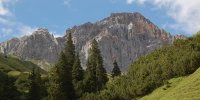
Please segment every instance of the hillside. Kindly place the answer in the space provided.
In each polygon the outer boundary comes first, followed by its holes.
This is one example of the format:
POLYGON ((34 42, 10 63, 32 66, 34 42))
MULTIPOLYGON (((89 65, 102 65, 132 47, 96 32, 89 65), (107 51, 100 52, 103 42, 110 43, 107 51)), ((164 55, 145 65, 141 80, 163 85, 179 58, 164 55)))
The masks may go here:
POLYGON ((165 85, 157 89, 150 94, 138 100, 199 100, 200 98, 200 76, 200 67, 197 71, 190 75, 185 77, 174 78, 170 80, 169 79, 168 89, 165 85))
MULTIPOLYGON (((185 39, 178 39, 173 42, 173 45, 169 46, 163 47, 154 51, 153 52, 141 57, 134 62, 130 66, 127 74, 123 75, 120 77, 115 78, 107 84, 106 89, 102 90, 100 93, 92 94, 86 94, 83 99, 87 100, 88 99, 97 99, 102 100, 98 98, 101 98, 111 100, 126 100, 137 99, 144 96, 149 94, 159 87, 165 85, 163 84, 167 84, 170 88, 168 80, 174 78, 187 76, 193 73, 199 68, 200 64, 200 33, 198 33, 192 37, 189 37, 185 39)), ((179 81, 177 80, 173 80, 178 83, 179 81)), ((195 85, 197 84, 193 84, 194 82, 191 84, 195 85)), ((172 92, 172 94, 175 93, 176 92, 172 92)), ((158 99, 153 99, 156 100, 158 99)))
POLYGON ((6 56, 2 54, 0 54, 0 71, 7 72, 7 73, 20 74, 20 72, 28 72, 32 71, 32 69, 33 67, 38 68, 40 69, 42 73, 46 73, 45 71, 40 68, 36 65, 29 61, 23 61, 15 57, 7 56, 6 56))

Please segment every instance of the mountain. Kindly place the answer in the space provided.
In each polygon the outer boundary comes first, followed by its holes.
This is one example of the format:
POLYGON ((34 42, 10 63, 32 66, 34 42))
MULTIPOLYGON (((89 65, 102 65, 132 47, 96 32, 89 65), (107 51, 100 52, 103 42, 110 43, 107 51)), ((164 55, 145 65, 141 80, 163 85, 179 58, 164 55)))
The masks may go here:
POLYGON ((46 60, 52 63, 56 63, 55 62, 57 58, 55 57, 54 56, 59 54, 62 48, 61 45, 62 44, 61 41, 64 42, 64 41, 54 38, 54 36, 49 33, 47 29, 43 29, 41 28, 34 32, 29 36, 25 36, 21 38, 14 38, 6 42, 0 44, 1 52, 8 54, 16 55, 17 56, 21 58, 30 60, 31 59, 46 60))
POLYGON ((162 29, 159 28, 139 13, 113 13, 108 17, 102 20, 95 23, 91 23, 89 22, 79 26, 75 26, 71 28, 66 30, 66 33, 64 37, 55 38, 54 36, 49 33, 47 29, 39 29, 31 35, 20 38, 15 38, 5 42, 0 43, 0 52, 17 56, 23 59, 30 60, 34 59, 35 60, 40 60, 48 62, 51 64, 54 64, 64 46, 64 42, 67 34, 71 32, 73 36, 73 40, 76 46, 76 51, 79 51, 82 64, 83 67, 85 67, 86 60, 88 56, 88 51, 91 45, 91 42, 94 38, 98 41, 102 54, 104 62, 104 65, 107 71, 111 71, 113 62, 115 59, 118 63, 122 71, 127 71, 129 64, 133 62, 137 58, 165 45, 170 45, 173 41, 173 37, 168 33, 162 29))

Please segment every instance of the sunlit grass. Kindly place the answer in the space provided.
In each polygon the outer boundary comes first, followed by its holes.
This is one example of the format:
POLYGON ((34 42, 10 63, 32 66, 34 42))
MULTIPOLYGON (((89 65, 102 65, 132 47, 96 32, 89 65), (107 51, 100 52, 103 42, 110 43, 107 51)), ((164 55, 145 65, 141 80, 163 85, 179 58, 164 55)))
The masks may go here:
POLYGON ((196 72, 186 77, 182 77, 176 78, 169 80, 170 86, 171 87, 166 88, 166 86, 163 86, 155 90, 155 91, 148 95, 140 99, 141 100, 200 100, 200 67, 196 72))

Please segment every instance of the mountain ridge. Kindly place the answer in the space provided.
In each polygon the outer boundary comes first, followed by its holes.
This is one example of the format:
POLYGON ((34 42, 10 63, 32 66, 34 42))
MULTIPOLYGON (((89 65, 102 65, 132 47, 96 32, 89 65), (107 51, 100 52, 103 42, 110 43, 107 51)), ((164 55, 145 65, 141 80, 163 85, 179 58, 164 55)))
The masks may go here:
POLYGON ((119 63, 121 71, 127 71, 129 64, 139 57, 148 53, 155 49, 163 46, 172 44, 173 40, 173 36, 172 36, 164 30, 159 28, 155 25, 149 20, 140 14, 141 13, 135 12, 137 13, 113 13, 108 17, 94 23, 89 22, 82 25, 76 26, 66 30, 66 33, 64 37, 55 38, 52 34, 49 33, 47 29, 40 28, 31 35, 24 38, 16 39, 12 39, 6 42, 0 43, 0 52, 7 54, 15 55, 23 59, 30 60, 34 59, 39 60, 44 60, 51 63, 51 64, 55 64, 57 58, 64 46, 65 41, 67 34, 71 32, 73 36, 73 40, 76 47, 76 51, 80 51, 80 57, 83 67, 85 67, 86 60, 88 56, 88 52, 90 45, 91 40, 95 39, 98 41, 102 54, 104 61, 104 65, 107 71, 111 71, 113 62, 115 59, 119 63))

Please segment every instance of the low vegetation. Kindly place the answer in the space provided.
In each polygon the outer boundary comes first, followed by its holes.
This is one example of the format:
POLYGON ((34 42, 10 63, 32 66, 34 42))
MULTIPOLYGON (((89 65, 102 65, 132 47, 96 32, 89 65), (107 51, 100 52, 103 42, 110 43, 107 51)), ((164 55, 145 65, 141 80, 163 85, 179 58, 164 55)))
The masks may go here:
POLYGON ((200 76, 200 68, 192 74, 188 76, 175 78, 169 80, 169 86, 167 89, 166 85, 162 86, 155 90, 150 94, 140 99, 141 100, 172 100, 176 99, 176 100, 180 99, 185 100, 199 100, 200 98, 200 76))
POLYGON ((88 93, 86 97, 90 99, 92 98, 97 100, 102 98, 112 100, 126 100, 137 99, 150 93, 157 88, 165 84, 169 87, 169 83, 168 80, 172 78, 183 76, 187 76, 187 75, 191 74, 199 68, 200 64, 200 35, 199 33, 194 36, 186 39, 184 40, 179 39, 175 41, 173 45, 159 49, 158 49, 151 53, 147 55, 140 58, 132 64, 131 65, 128 71, 127 75, 122 75, 124 76, 114 78, 112 81, 107 83, 106 89, 103 90, 98 93, 89 94, 88 93))
POLYGON ((11 71, 15 71, 16 73, 16 71, 21 72, 31 72, 32 68, 39 68, 42 73, 45 73, 45 71, 40 68, 36 65, 29 61, 24 61, 19 59, 15 57, 10 56, 8 55, 0 54, 0 71, 6 72, 7 73, 11 71))

